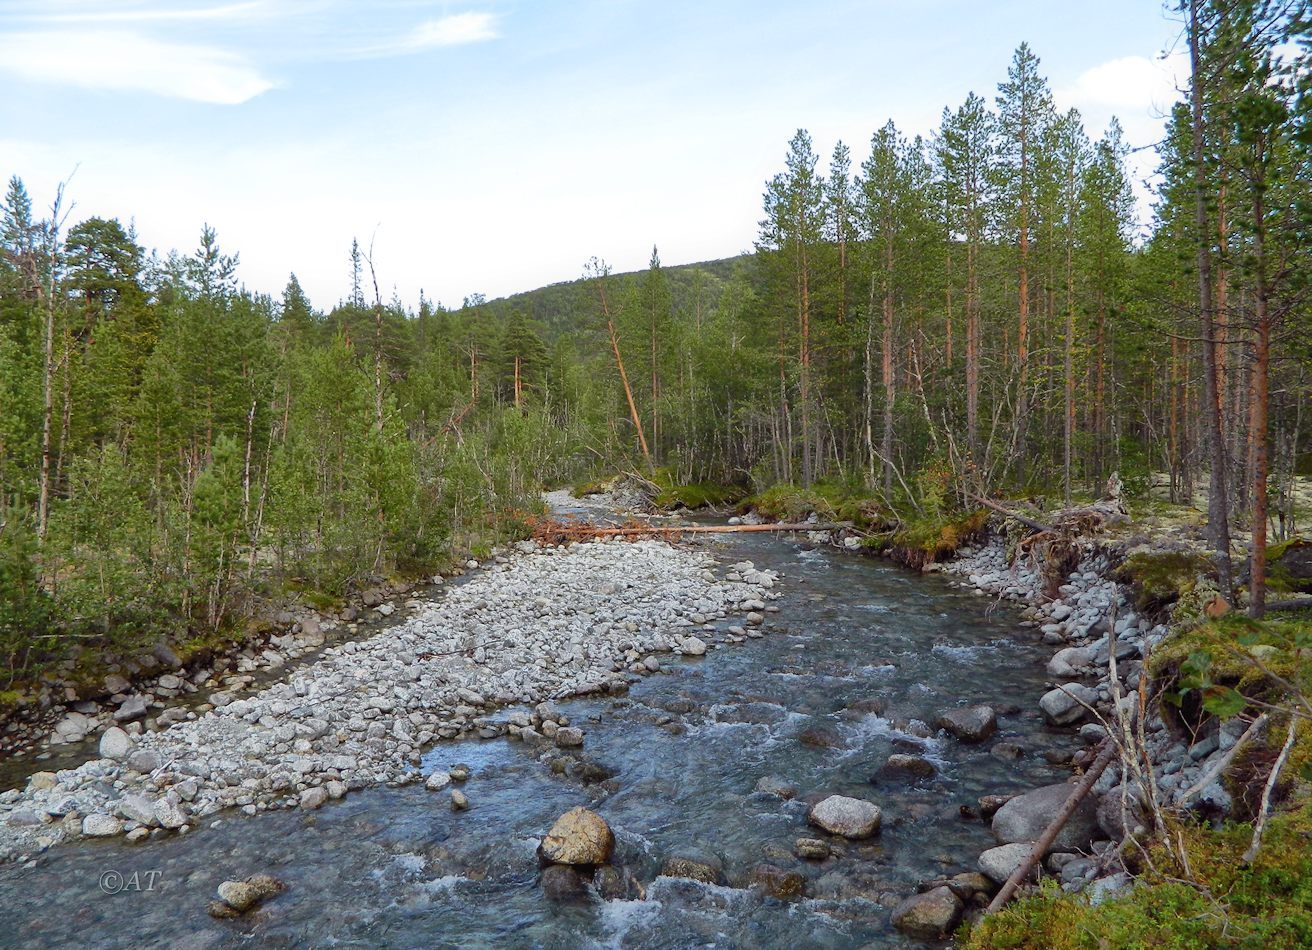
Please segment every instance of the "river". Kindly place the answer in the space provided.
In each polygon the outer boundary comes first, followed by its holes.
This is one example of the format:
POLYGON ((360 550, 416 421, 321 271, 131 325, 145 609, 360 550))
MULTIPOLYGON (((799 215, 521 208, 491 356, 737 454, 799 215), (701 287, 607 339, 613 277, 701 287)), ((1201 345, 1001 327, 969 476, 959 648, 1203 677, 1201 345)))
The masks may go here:
POLYGON ((640 680, 626 696, 580 699, 559 706, 586 734, 585 753, 614 777, 594 785, 554 773, 523 744, 503 738, 439 743, 424 756, 426 769, 469 764, 468 811, 450 811, 445 795, 414 786, 362 790, 313 812, 275 811, 249 818, 229 811, 189 834, 143 843, 82 841, 58 845, 27 866, 0 867, 0 918, 5 946, 145 946, 652 947, 835 947, 916 945, 890 928, 887 908, 926 879, 973 869, 975 855, 993 843, 986 824, 959 814, 981 796, 1061 781, 1067 770, 1046 763, 1044 751, 1070 751, 1074 738, 1045 731, 1036 706, 1049 653, 1007 606, 988 612, 988 602, 936 575, 915 575, 885 562, 761 535, 732 535, 714 543, 722 563, 746 559, 783 575, 765 638, 713 648, 702 658, 663 657, 664 672, 640 680), (616 859, 645 886, 646 899, 551 903, 538 888, 537 841, 560 813, 581 804, 608 819, 618 838, 616 859), (875 801, 884 809, 883 831, 868 843, 844 842, 841 855, 816 863, 791 856, 797 837, 825 835, 807 827, 805 796, 838 792, 875 801), (288 890, 241 921, 213 921, 205 911, 219 882, 260 872, 276 874, 288 890), (983 745, 963 745, 937 732, 923 739, 910 721, 932 722, 941 710, 987 701, 1001 711, 999 735, 983 745), (762 862, 805 874, 806 897, 781 902, 740 884, 762 862), (911 783, 876 776, 886 757, 897 750, 919 752, 937 765, 937 775, 911 783), (657 876, 670 856, 692 857, 723 868, 725 886, 657 876), (754 790, 764 776, 774 776, 799 790, 792 802, 754 790), (988 751, 998 741, 1016 742, 1027 751, 1019 761, 1004 761, 988 751))

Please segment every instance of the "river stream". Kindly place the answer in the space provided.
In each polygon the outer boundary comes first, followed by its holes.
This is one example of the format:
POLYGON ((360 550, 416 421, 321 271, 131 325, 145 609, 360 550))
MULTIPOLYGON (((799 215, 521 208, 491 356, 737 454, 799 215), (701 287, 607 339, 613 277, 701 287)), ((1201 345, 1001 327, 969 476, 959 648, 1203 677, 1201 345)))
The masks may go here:
POLYGON ((84 841, 56 846, 28 866, 0 867, 0 944, 11 946, 221 947, 246 945, 375 947, 835 947, 916 945, 890 927, 888 907, 924 880, 973 868, 976 855, 993 843, 986 824, 959 814, 981 796, 1061 781, 1066 771, 1046 763, 1044 751, 1071 749, 1071 736, 1046 732, 1036 707, 1048 653, 1009 607, 996 607, 936 575, 919 576, 879 561, 758 534, 724 536, 712 548, 724 564, 743 559, 783 574, 765 638, 714 648, 700 658, 662 657, 663 673, 641 679, 628 694, 558 704, 586 734, 585 754, 614 777, 594 785, 554 773, 524 744, 504 738, 439 743, 425 755, 425 770, 469 764, 468 811, 450 811, 447 795, 414 786, 362 790, 314 812, 225 813, 188 834, 142 844, 84 841), (618 839, 615 861, 645 885, 646 899, 552 903, 537 886, 536 842, 557 816, 577 804, 594 808, 609 821, 618 839), (797 837, 825 835, 807 827, 805 796, 836 792, 873 800, 884 809, 883 831, 868 843, 843 842, 842 855, 817 862, 792 857, 797 837), (241 921, 213 921, 205 911, 219 882, 267 871, 286 881, 287 891, 241 921), (1001 711, 999 735, 982 745, 963 745, 939 732, 922 739, 911 720, 932 723, 942 709, 987 701, 1001 711), (763 862, 805 874, 807 897, 786 903, 740 885, 763 862), (901 750, 922 754, 939 768, 935 777, 911 782, 876 776, 888 754, 901 750), (670 856, 692 857, 723 867, 726 886, 657 876, 670 856), (761 777, 774 776, 799 790, 792 802, 754 791, 761 777), (1027 752, 1019 761, 1003 761, 988 751, 998 741, 1018 742, 1027 752))

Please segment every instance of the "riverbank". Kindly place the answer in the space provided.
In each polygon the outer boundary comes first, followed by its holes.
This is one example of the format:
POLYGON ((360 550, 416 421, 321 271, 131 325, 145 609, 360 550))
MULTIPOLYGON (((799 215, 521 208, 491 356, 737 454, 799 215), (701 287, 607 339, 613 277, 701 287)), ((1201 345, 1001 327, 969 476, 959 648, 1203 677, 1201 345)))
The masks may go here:
MULTIPOLYGON (((422 752, 436 741, 470 734, 489 736, 520 727, 489 718, 501 706, 625 689, 631 678, 660 670, 659 653, 701 655, 709 645, 695 634, 710 621, 741 613, 743 637, 763 619, 775 577, 744 563, 718 579, 708 554, 655 541, 594 543, 542 548, 529 541, 411 617, 369 638, 328 648, 311 664, 250 697, 217 692, 191 718, 151 732, 132 722, 102 732, 98 758, 75 769, 34 773, 25 788, 0 794, 0 838, 6 856, 20 860, 65 838, 185 833, 202 819, 230 807, 249 813, 282 808, 314 809, 359 787, 418 781, 422 752)), ((553 738, 562 746, 579 738, 568 728, 553 738)))

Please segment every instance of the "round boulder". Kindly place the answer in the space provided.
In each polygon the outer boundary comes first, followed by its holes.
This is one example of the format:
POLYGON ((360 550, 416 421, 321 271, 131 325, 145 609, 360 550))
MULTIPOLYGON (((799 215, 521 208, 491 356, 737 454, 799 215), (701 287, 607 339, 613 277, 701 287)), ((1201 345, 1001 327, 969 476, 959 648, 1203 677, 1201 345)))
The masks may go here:
POLYGON ((551 863, 583 866, 604 864, 608 862, 614 849, 614 836, 606 821, 599 815, 588 809, 580 807, 570 810, 559 817, 542 841, 540 849, 544 859, 551 863))
POLYGON ((867 838, 879 832, 882 815, 881 808, 871 802, 840 795, 830 795, 812 807, 808 815, 810 823, 832 834, 852 839, 867 838))

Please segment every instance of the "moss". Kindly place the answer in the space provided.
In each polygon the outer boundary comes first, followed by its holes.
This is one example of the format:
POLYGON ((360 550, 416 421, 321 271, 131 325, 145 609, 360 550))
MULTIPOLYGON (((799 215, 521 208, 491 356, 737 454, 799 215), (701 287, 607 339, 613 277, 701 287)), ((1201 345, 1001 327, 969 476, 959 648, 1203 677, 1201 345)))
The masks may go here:
POLYGON ((661 509, 670 510, 680 509, 697 510, 708 508, 722 509, 734 505, 744 497, 744 490, 735 486, 727 486, 710 483, 695 483, 684 485, 669 485, 664 487, 654 500, 654 504, 661 509))
POLYGON ((1266 555, 1267 561, 1266 583, 1269 590, 1278 593, 1312 593, 1312 578, 1307 577, 1306 563, 1301 564, 1297 570, 1291 570, 1291 563, 1296 555, 1300 561, 1306 562, 1308 558, 1304 549, 1312 546, 1312 542, 1300 537, 1290 539, 1275 545, 1268 546, 1266 555))
POLYGON ((1191 592, 1201 579, 1215 579, 1215 569, 1208 555, 1190 551, 1138 551, 1127 557, 1117 569, 1117 580, 1132 586, 1139 611, 1149 615, 1161 615, 1183 595, 1191 592))
POLYGON ((603 493, 609 491, 615 481, 614 477, 597 479, 588 479, 574 484, 571 491, 574 496, 580 498, 590 495, 603 493))
POLYGON ((825 519, 837 517, 832 505, 819 491, 803 489, 792 485, 781 484, 773 486, 740 502, 738 510, 744 513, 752 509, 765 519, 792 522, 805 520, 812 512, 825 519))
POLYGON ((958 513, 948 516, 926 517, 910 522, 892 537, 891 543, 895 549, 895 560, 921 570, 927 564, 944 559, 981 532, 987 523, 988 513, 985 508, 965 514, 958 513))

